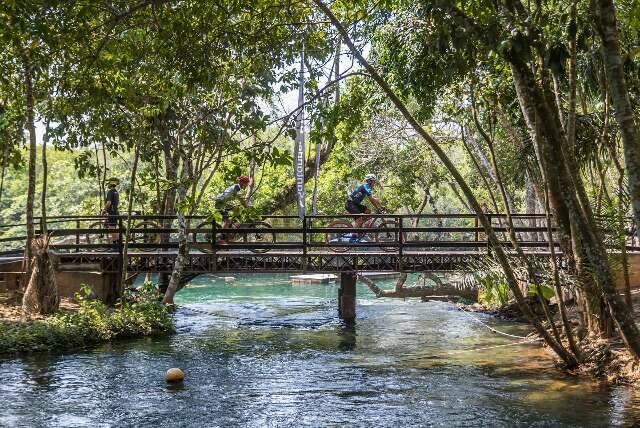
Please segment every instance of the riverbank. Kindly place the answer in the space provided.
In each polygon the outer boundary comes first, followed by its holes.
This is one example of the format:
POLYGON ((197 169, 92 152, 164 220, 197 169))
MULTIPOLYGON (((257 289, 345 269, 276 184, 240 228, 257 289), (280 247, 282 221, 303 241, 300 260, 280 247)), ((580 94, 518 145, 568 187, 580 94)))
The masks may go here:
MULTIPOLYGON (((572 374, 603 380, 610 384, 640 385, 640 362, 635 359, 626 348, 621 339, 617 337, 607 339, 593 336, 582 336, 578 345, 582 353, 582 361, 578 368, 567 371, 572 374)), ((488 314, 504 320, 515 322, 527 322, 526 318, 515 303, 511 303, 501 308, 490 308, 478 303, 470 305, 457 305, 460 309, 469 312, 478 312, 488 314)), ((578 315, 573 307, 569 307, 567 313, 569 320, 577 332, 578 326, 578 315)), ((550 306, 554 317, 554 321, 559 332, 563 332, 559 313, 554 306, 550 306)), ((640 307, 640 289, 634 289, 631 294, 634 308, 640 307)), ((544 347, 557 362, 560 367, 561 363, 551 348, 545 345, 544 347)), ((534 301, 530 301, 530 305, 535 312, 541 312, 540 306, 534 301)), ((640 325, 640 315, 636 309, 634 314, 636 323, 640 325)), ((534 331, 532 338, 541 338, 534 331)), ((565 336, 561 335, 564 341, 565 336)))
POLYGON ((141 293, 136 295, 128 295, 124 302, 115 307, 109 307, 96 300, 91 300, 82 295, 77 296, 77 303, 64 301, 59 312, 50 316, 23 317, 17 302, 7 301, 0 303, 0 355, 5 355, 52 351, 64 351, 81 349, 112 341, 149 336, 159 336, 171 334, 176 330, 170 312, 150 294, 141 293))

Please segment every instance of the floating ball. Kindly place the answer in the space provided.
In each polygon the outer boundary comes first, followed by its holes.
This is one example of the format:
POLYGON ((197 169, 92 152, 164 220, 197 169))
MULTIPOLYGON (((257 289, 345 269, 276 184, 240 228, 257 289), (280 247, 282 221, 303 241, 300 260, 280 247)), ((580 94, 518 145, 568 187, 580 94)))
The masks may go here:
POLYGON ((168 370, 167 370, 164 377, 167 382, 178 382, 183 380, 184 378, 184 373, 181 369, 177 368, 172 368, 168 370))

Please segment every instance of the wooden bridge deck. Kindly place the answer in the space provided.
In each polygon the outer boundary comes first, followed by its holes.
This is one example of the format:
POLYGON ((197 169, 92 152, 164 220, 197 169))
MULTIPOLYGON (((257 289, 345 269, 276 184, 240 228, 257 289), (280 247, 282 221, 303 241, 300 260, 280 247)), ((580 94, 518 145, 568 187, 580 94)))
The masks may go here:
MULTIPOLYGON (((451 271, 472 268, 491 253, 483 231, 475 215, 457 214, 439 215, 373 215, 376 224, 365 230, 369 241, 362 243, 349 243, 347 239, 332 240, 327 237, 362 231, 348 226, 336 227, 334 221, 338 219, 352 220, 352 216, 318 216, 301 219, 291 216, 266 216, 262 220, 271 224, 267 229, 252 222, 234 228, 224 229, 201 217, 190 217, 188 226, 189 250, 184 273, 195 274, 211 272, 314 272, 381 271, 451 271), (223 234, 237 237, 227 245, 215 244, 223 234)), ((58 269, 62 271, 117 273, 124 268, 130 273, 171 272, 177 253, 177 229, 174 217, 158 216, 132 216, 126 266, 122 266, 126 217, 120 217, 117 230, 105 228, 104 217, 93 216, 81 217, 48 217, 46 227, 51 236, 51 248, 58 261, 58 269), (119 233, 117 243, 109 242, 113 232, 119 233)), ((546 216, 538 214, 515 214, 515 232, 520 246, 531 258, 546 258, 550 257, 546 216)), ((16 227, 0 224, 0 230, 14 230, 14 236, 0 236, 0 263, 9 261, 23 250, 25 237, 15 234, 16 227)), ((489 214, 490 219, 507 252, 515 254, 506 234, 506 216, 502 214, 489 214)), ((639 251, 631 221, 627 231, 627 251, 639 251)), ((560 250, 555 239, 556 254, 561 262, 560 250)))
MULTIPOLYGON (((214 253, 192 252, 188 255, 184 271, 188 274, 196 274, 222 272, 249 272, 258 273, 275 272, 292 273, 307 272, 328 273, 346 271, 392 271, 396 272, 453 271, 470 269, 489 255, 486 251, 407 251, 402 254, 377 251, 353 251, 339 254, 329 251, 303 253, 299 250, 273 251, 258 254, 246 250, 224 251, 214 253)), ((58 253, 59 269, 67 271, 100 271, 106 273, 120 272, 121 253, 115 252, 58 253)), ((127 271, 134 273, 170 273, 178 252, 133 252, 128 255, 127 271)), ((551 255, 546 251, 527 252, 530 257, 547 258, 551 255)))

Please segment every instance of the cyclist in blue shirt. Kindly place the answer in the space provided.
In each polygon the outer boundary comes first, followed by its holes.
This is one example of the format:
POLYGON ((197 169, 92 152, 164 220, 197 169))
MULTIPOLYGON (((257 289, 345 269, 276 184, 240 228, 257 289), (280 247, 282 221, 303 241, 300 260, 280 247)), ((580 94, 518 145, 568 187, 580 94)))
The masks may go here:
MULTIPOLYGON (((373 187, 377 181, 375 174, 367 174, 365 177, 365 182, 359 186, 347 196, 345 207, 348 212, 352 214, 370 214, 371 212, 366 206, 362 204, 365 198, 368 198, 371 203, 379 210, 383 210, 384 207, 380 200, 373 195, 373 187)), ((364 216, 359 216, 355 218, 354 227, 362 227, 362 225, 367 218, 364 216)))

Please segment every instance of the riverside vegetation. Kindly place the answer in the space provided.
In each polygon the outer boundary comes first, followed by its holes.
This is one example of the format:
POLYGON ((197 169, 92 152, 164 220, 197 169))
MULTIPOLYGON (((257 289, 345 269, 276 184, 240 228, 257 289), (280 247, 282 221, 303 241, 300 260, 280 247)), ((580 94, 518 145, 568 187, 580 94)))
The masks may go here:
POLYGON ((169 310, 158 301, 155 288, 147 283, 134 292, 128 291, 125 296, 115 307, 110 307, 97 300, 90 298, 90 291, 86 286, 76 296, 77 308, 63 310, 42 319, 26 320, 0 321, 0 354, 12 354, 48 351, 66 351, 79 349, 116 340, 141 337, 166 335, 174 332, 174 324, 169 310))

